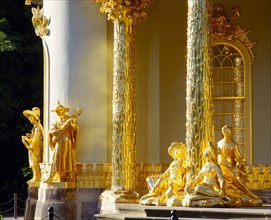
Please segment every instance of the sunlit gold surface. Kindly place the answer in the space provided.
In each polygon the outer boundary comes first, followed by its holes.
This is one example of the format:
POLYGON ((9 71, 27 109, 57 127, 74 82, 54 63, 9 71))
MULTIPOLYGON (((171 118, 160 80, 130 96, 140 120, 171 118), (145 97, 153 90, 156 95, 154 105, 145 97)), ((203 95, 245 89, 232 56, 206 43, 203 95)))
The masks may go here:
POLYGON ((96 0, 94 1, 101 4, 100 11, 108 14, 108 20, 113 21, 114 27, 114 49, 113 84, 113 104, 112 121, 113 125, 112 136, 112 181, 111 190, 131 190, 135 189, 135 176, 136 154, 135 148, 136 146, 136 108, 135 101, 136 97, 135 90, 135 24, 140 21, 146 18, 146 13, 143 11, 153 0, 139 0, 129 1, 107 0, 96 0))
POLYGON ((246 31, 242 30, 237 21, 240 15, 240 9, 239 7, 235 7, 230 10, 231 15, 227 17, 224 8, 223 4, 218 3, 220 4, 216 4, 213 6, 212 27, 212 39, 215 40, 228 40, 229 42, 234 41, 239 41, 245 46, 249 53, 252 60, 253 62, 254 57, 255 57, 253 53, 252 48, 256 42, 249 40, 247 36, 250 31, 248 30, 246 31))
POLYGON ((164 173, 157 175, 151 175, 146 179, 149 191, 149 193, 141 197, 140 203, 144 205, 165 205, 169 206, 176 205, 180 205, 183 197, 183 190, 185 185, 186 165, 186 153, 185 144, 177 142, 173 142, 168 149, 169 155, 174 159, 171 163, 168 168, 164 173))
POLYGON ((32 23, 35 30, 36 35, 42 38, 44 35, 48 35, 49 33, 49 31, 47 27, 49 24, 50 20, 46 18, 43 14, 43 8, 40 9, 39 6, 36 8, 33 7, 32 10, 31 8, 33 16, 32 19, 32 23))
POLYGON ((188 184, 193 180, 202 167, 202 153, 206 146, 204 146, 207 141, 212 141, 213 137, 213 125, 212 114, 213 110, 211 96, 212 95, 211 90, 210 55, 210 38, 209 34, 210 26, 209 16, 210 4, 208 0, 190 0, 188 3, 188 17, 187 40, 187 69, 186 92, 186 136, 187 158, 187 180, 188 184))
POLYGON ((255 43, 248 38, 249 30, 245 31, 239 26, 238 21, 240 14, 240 7, 235 7, 230 9, 230 13, 225 13, 223 4, 216 4, 213 6, 212 29, 213 52, 215 52, 213 55, 212 67, 214 72, 214 99, 215 109, 214 113, 215 123, 215 135, 217 139, 220 135, 220 129, 224 124, 228 124, 232 126, 234 130, 234 139, 238 142, 241 152, 247 163, 253 164, 252 119, 252 64, 255 57, 253 53, 252 48, 255 43), (227 91, 227 94, 219 94, 215 89, 219 87, 219 83, 224 91, 227 91), (221 78, 215 76, 218 72, 225 77, 221 78), (232 90, 236 93, 231 93, 232 90))
MULTIPOLYGON (((77 163, 76 182, 76 186, 79 188, 110 188, 111 184, 112 174, 111 163, 77 163)), ((271 189, 271 169, 270 165, 266 165, 258 164, 259 165, 246 166, 247 175, 247 179, 246 184, 250 190, 258 190, 271 189)), ((135 178, 136 186, 135 188, 140 191, 147 193, 148 189, 146 179, 149 176, 153 176, 158 175, 164 172, 169 166, 169 164, 153 164, 137 163, 136 165, 135 178)))
POLYGON ((243 163, 243 159, 240 152, 239 148, 236 142, 232 138, 232 128, 226 125, 222 129, 222 131, 224 138, 218 142, 218 163, 221 168, 225 182, 225 194, 230 197, 231 201, 230 202, 231 206, 246 206, 261 205, 262 201, 258 197, 252 193, 246 185, 247 180, 245 167, 243 163))
POLYGON ((79 108, 73 115, 69 116, 65 113, 70 110, 59 103, 59 101, 57 108, 51 112, 55 112, 59 116, 59 120, 53 125, 49 132, 49 142, 52 153, 51 164, 49 173, 47 177, 42 181, 47 183, 54 182, 66 182, 75 181, 76 164, 75 157, 75 152, 77 147, 78 141, 78 136, 79 128, 76 122, 76 118, 80 115, 81 111, 79 108))
POLYGON ((41 175, 39 163, 42 163, 43 147, 43 130, 42 126, 40 122, 40 109, 37 107, 33 107, 32 110, 27 110, 23 111, 24 116, 28 118, 31 123, 33 124, 33 127, 30 135, 28 132, 26 135, 22 136, 22 141, 25 146, 28 150, 29 156, 29 165, 32 169, 33 173, 33 178, 27 182, 33 182, 40 181, 41 179, 41 175))
POLYGON ((230 198, 226 196, 224 192, 225 186, 225 180, 222 173, 220 167, 217 162, 217 154, 215 146, 209 142, 208 147, 205 151, 204 155, 206 162, 197 176, 191 184, 186 187, 186 191, 187 193, 185 197, 182 202, 182 206, 211 206, 209 207, 216 206, 227 206, 230 202, 230 198))
POLYGON ((25 0, 25 4, 27 5, 31 5, 31 3, 38 5, 43 5, 43 0, 25 0))

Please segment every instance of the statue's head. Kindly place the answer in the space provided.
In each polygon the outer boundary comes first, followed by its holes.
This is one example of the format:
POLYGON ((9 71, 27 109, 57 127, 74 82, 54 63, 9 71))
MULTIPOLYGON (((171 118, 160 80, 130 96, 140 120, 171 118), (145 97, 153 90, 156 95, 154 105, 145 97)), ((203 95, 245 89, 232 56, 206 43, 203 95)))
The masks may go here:
POLYGON ((58 100, 58 104, 56 108, 57 109, 51 110, 51 112, 55 112, 59 115, 60 114, 64 114, 70 110, 71 109, 64 107, 58 100))
POLYGON ((173 142, 168 149, 168 151, 169 155, 173 158, 177 158, 176 157, 184 159, 186 154, 186 151, 185 144, 181 142, 173 142))
POLYGON ((222 127, 222 133, 224 137, 231 137, 232 133, 232 127, 231 127, 227 125, 226 125, 222 127))
POLYGON ((208 144, 207 149, 204 151, 203 155, 207 158, 212 159, 210 160, 216 161, 217 159, 217 154, 215 146, 210 142, 208 142, 208 144))
POLYGON ((39 121, 40 115, 40 109, 37 107, 33 107, 32 110, 27 110, 23 111, 23 115, 29 119, 31 123, 34 123, 39 121))

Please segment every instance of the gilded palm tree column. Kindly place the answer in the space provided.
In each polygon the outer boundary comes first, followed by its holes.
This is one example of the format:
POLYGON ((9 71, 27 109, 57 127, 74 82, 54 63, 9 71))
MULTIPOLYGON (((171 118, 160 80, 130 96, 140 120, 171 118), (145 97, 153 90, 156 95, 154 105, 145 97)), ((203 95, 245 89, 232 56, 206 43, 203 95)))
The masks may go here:
POLYGON ((210 14, 209 9, 211 8, 208 0, 188 0, 188 18, 187 41, 187 74, 186 101, 187 105, 186 110, 186 135, 187 157, 187 184, 189 184, 193 177, 198 173, 202 166, 202 153, 205 148, 207 141, 213 141, 213 106, 211 97, 212 91, 210 64, 210 47, 209 36, 210 25, 209 18, 210 14))
POLYGON ((138 194, 134 191, 135 187, 135 177, 136 153, 136 99, 135 84, 136 80, 135 73, 135 24, 140 21, 146 18, 146 13, 142 12, 153 0, 135 0, 131 1, 107 0, 94 0, 98 3, 101 3, 100 11, 108 14, 108 20, 113 21, 114 27, 114 56, 113 77, 112 124, 113 122, 112 145, 112 180, 111 189, 105 191, 101 196, 104 201, 125 202, 134 202, 138 200, 138 194))

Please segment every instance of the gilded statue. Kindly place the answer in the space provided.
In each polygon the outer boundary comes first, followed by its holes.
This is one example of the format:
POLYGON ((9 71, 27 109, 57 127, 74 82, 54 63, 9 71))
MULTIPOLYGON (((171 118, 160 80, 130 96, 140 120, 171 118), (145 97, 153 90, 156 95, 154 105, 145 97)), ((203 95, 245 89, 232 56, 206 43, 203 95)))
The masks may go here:
POLYGON ((58 105, 55 110, 51 110, 59 116, 59 120, 55 123, 49 131, 49 144, 52 151, 51 165, 49 174, 48 178, 43 181, 46 182, 69 182, 75 180, 76 164, 75 155, 75 151, 77 147, 79 128, 76 122, 77 117, 81 114, 81 109, 77 108, 77 110, 74 114, 70 116, 66 114, 70 109, 65 107, 58 102, 58 105))
POLYGON ((33 182, 40 181, 41 177, 40 166, 38 165, 42 162, 43 148, 43 128, 40 122, 40 109, 37 107, 33 107, 32 110, 27 110, 23 111, 23 115, 33 124, 33 127, 30 135, 28 132, 26 135, 22 136, 22 141, 25 146, 28 150, 29 158, 29 165, 32 169, 33 173, 33 178, 27 182, 33 182))
POLYGON ((146 180, 149 188, 149 193, 141 197, 140 203, 144 205, 160 205, 175 206, 180 205, 183 197, 183 192, 185 184, 186 164, 185 159, 186 153, 186 149, 184 144, 180 142, 173 142, 168 149, 169 155, 174 159, 171 163, 167 170, 163 173, 158 175, 153 176, 149 176, 146 180))
POLYGON ((35 30, 36 35, 42 38, 44 35, 48 35, 49 33, 49 31, 47 27, 49 25, 50 21, 50 19, 47 19, 44 15, 44 11, 42 7, 41 10, 39 6, 36 8, 33 7, 31 10, 33 15, 32 19, 32 23, 35 30))
POLYGON ((194 179, 192 183, 185 188, 186 193, 185 197, 182 202, 182 206, 201 206, 208 207, 221 206, 219 207, 227 206, 230 202, 230 198, 227 197, 224 192, 225 186, 225 181, 221 170, 217 162, 217 154, 216 150, 214 146, 211 142, 208 142, 208 148, 204 151, 203 156, 205 157, 206 161, 202 168, 195 179, 194 179))
POLYGON ((222 129, 222 133, 224 138, 217 143, 218 151, 218 163, 222 171, 223 176, 225 180, 225 187, 224 185, 226 195, 231 199, 230 206, 257 206, 262 204, 262 201, 255 195, 251 192, 245 184, 246 180, 246 173, 244 164, 242 156, 239 149, 238 145, 232 138, 232 128, 226 124, 222 129))

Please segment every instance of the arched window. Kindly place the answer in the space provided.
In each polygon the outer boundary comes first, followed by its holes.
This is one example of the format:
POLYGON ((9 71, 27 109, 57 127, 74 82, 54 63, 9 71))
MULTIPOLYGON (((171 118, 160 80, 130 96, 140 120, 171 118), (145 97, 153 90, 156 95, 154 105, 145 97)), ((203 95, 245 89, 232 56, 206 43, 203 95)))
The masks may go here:
POLYGON ((255 42, 251 42, 247 37, 248 31, 244 31, 236 24, 235 20, 239 15, 238 9, 232 9, 233 15, 227 19, 225 17, 222 4, 216 4, 214 7, 212 25, 212 57, 211 61, 212 69, 213 89, 214 119, 214 135, 216 143, 222 137, 221 128, 225 125, 233 126, 233 138, 238 144, 241 152, 246 161, 251 164, 253 163, 252 158, 252 89, 251 82, 253 57, 254 57, 251 49, 255 42), (238 16, 234 16, 238 12, 238 16))

